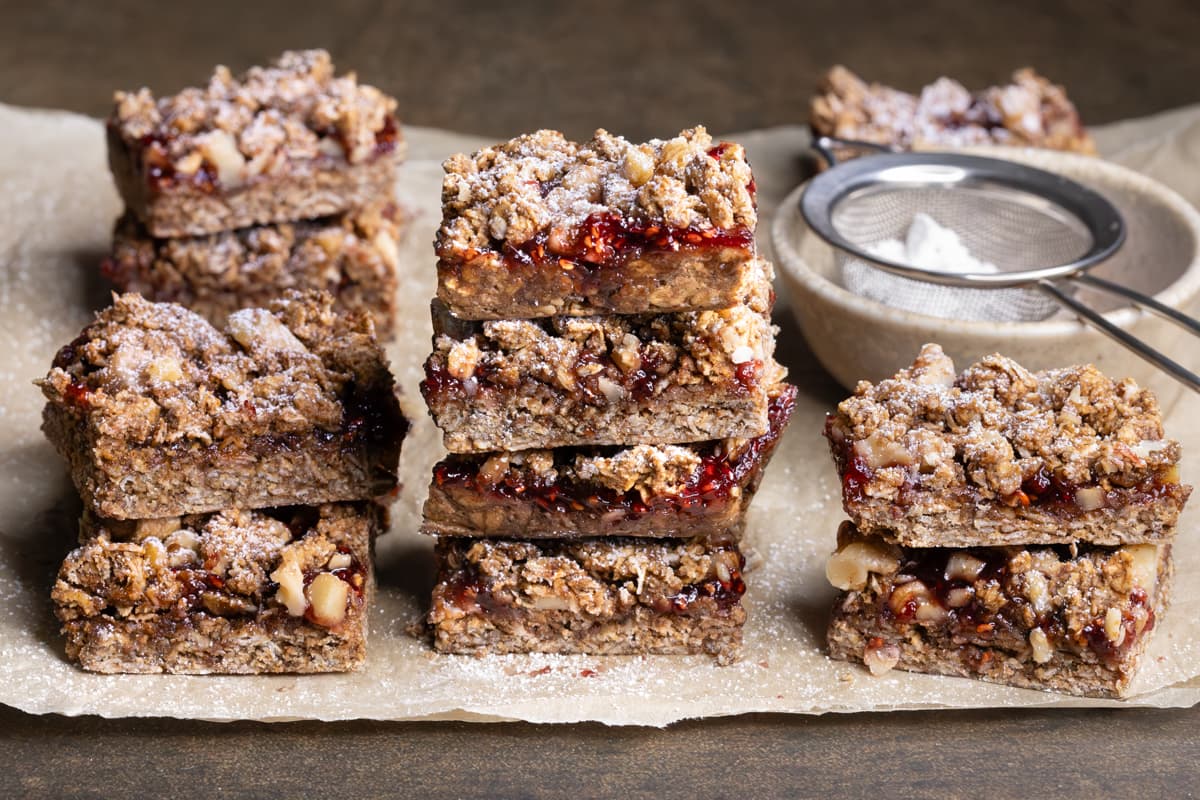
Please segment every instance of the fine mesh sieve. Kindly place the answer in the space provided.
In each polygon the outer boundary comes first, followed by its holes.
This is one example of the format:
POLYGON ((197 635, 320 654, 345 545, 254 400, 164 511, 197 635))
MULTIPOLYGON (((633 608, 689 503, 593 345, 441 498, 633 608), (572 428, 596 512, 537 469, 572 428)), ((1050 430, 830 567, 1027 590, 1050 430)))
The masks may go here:
POLYGON ((884 153, 836 164, 830 145, 864 146, 822 137, 815 145, 832 167, 812 180, 801 197, 801 211, 810 228, 834 248, 843 283, 851 291, 909 311, 950 318, 1018 322, 1044 319, 1063 307, 1200 392, 1200 377, 1115 326, 1073 296, 1072 283, 1115 294, 1200 334, 1200 324, 1185 315, 1131 289, 1085 273, 1121 248, 1126 231, 1120 213, 1106 198, 1080 184, 1049 172, 1006 160, 945 153, 884 153), (951 272, 901 261, 877 249, 880 241, 903 239, 919 212, 955 233, 974 259, 995 266, 995 271, 951 272))

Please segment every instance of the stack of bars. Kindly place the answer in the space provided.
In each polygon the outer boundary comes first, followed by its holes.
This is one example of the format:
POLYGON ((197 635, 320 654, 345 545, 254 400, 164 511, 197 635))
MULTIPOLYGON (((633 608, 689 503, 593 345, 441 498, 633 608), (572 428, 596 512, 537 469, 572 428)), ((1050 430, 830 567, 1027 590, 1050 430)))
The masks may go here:
POLYGON ((1172 568, 1171 543, 1191 488, 1178 481, 1179 443, 1165 438, 1155 397, 1130 380, 1112 381, 1090 365, 1033 373, 999 354, 986 357, 956 376, 953 362, 935 345, 926 345, 912 366, 876 386, 864 381, 827 421, 826 433, 842 479, 844 507, 851 520, 843 523, 826 574, 843 593, 837 600, 827 638, 834 658, 863 661, 877 675, 894 668, 971 677, 1011 685, 1090 696, 1117 697, 1127 694, 1140 658, 1167 605, 1172 568))
POLYGON ((267 308, 232 312, 224 332, 179 305, 150 302, 135 294, 122 295, 59 354, 40 385, 46 398, 43 431, 67 462, 83 504, 79 547, 66 558, 51 594, 71 659, 96 672, 254 673, 342 671, 357 668, 364 660, 367 614, 372 588, 372 543, 386 516, 374 499, 393 490, 404 425, 388 367, 366 311, 335 315, 329 295, 292 293, 267 308))
POLYGON ((290 289, 327 291, 340 311, 367 310, 381 337, 391 338, 397 281, 398 213, 393 182, 403 146, 395 116, 396 101, 370 86, 359 85, 353 73, 336 77, 328 53, 316 50, 284 53, 270 68, 255 67, 235 79, 225 67, 218 67, 208 85, 157 100, 147 88, 134 93, 118 92, 108 128, 110 166, 127 209, 115 226, 112 254, 103 265, 104 274, 122 291, 137 292, 151 300, 181 303, 218 326, 236 309, 264 306, 290 289))
POLYGON ((437 537, 438 575, 429 619, 436 649, 456 653, 712 654, 725 663, 739 656, 744 618, 741 537, 747 507, 793 408, 794 392, 773 356, 771 266, 755 253, 755 188, 741 145, 714 142, 702 127, 638 146, 601 130, 582 145, 545 130, 445 162, 443 221, 436 241, 439 287, 434 306, 434 351, 426 363, 422 392, 451 454, 435 466, 422 531, 437 537))

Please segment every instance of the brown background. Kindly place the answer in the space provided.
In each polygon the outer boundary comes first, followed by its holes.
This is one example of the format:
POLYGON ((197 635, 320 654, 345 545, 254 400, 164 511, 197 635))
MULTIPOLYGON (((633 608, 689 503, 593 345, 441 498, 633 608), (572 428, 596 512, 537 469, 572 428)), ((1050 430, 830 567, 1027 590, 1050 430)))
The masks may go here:
MULTIPOLYGON (((602 126, 634 138, 667 135, 699 121, 720 132, 803 121, 807 94, 823 67, 840 60, 865 75, 909 90, 947 73, 974 87, 1002 80, 1015 68, 1029 63, 1068 87, 1087 122, 1106 122, 1200 101, 1200 3, 1056 2, 758 2, 612 0, 602 3, 530 2, 215 2, 191 5, 0 1, 0 102, 106 114, 112 89, 147 85, 168 92, 202 80, 218 61, 239 70, 289 47, 326 46, 338 62, 397 96, 404 121, 500 137, 539 127, 557 127, 576 137, 602 126)), ((0 796, 301 796, 530 797, 643 795, 725 797, 793 796, 988 797, 1078 796, 1191 797, 1200 792, 1200 711, 1006 712, 905 713, 812 718, 760 716, 682 723, 664 731, 574 726, 350 723, 230 724, 33 717, 0 706, 0 796)))

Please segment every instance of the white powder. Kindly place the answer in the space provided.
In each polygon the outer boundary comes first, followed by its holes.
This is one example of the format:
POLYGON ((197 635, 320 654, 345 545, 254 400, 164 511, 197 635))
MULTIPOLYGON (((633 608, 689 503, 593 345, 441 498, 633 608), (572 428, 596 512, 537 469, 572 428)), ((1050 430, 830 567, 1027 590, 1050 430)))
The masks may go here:
POLYGON ((917 213, 913 218, 904 241, 889 239, 873 243, 865 247, 867 252, 890 261, 939 272, 959 274, 972 273, 994 273, 999 271, 995 264, 977 259, 967 248, 955 231, 941 225, 926 213, 917 213))

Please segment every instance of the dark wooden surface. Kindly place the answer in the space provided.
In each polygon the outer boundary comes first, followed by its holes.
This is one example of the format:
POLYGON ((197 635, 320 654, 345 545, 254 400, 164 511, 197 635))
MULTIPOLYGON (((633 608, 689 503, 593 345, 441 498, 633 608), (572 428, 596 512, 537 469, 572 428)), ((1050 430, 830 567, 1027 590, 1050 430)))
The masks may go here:
MULTIPOLYGON (((1068 86, 1087 121, 1104 122, 1200 101, 1200 3, 1054 2, 768 2, 609 0, 603 3, 418 2, 211 2, 195 5, 0 1, 0 101, 105 114, 113 88, 173 90, 202 79, 218 61, 239 69, 291 46, 325 46, 346 66, 399 97, 405 121, 501 137, 547 125, 583 137, 599 125, 632 137, 665 135, 699 121, 719 132, 803 121, 807 95, 822 68, 838 60, 873 78, 911 89, 944 73, 977 87, 1028 63, 1068 86)), ((647 796, 730 797, 1193 797, 1200 793, 1200 709, 1173 711, 903 713, 819 717, 753 716, 681 723, 664 731, 580 725, 545 727, 522 724, 380 723, 206 724, 177 721, 34 717, 0 706, 0 797, 46 796, 475 797, 647 796)))

